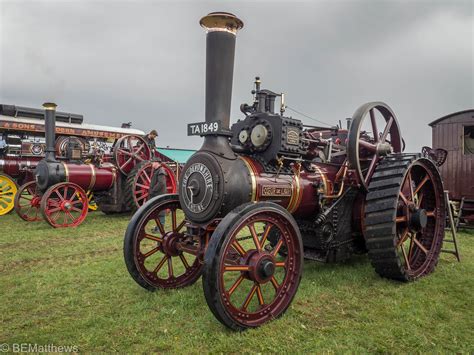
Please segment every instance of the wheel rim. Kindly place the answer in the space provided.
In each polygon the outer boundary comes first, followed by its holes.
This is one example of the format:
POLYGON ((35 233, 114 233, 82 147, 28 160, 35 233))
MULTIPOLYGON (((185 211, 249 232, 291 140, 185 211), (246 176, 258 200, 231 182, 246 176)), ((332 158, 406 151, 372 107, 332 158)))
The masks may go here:
POLYGON ((122 173, 127 174, 140 162, 148 160, 151 158, 151 151, 148 145, 142 137, 130 135, 128 135, 121 138, 117 141, 115 146, 114 151, 115 160, 119 169, 122 173))
POLYGON ((41 200, 41 210, 44 217, 49 224, 55 228, 64 227, 72 227, 77 226, 83 222, 87 215, 88 207, 87 196, 83 189, 74 184, 66 183, 60 183, 49 188, 43 196, 41 200))
POLYGON ((367 190, 368 184, 374 172, 378 162, 385 156, 391 153, 398 153, 402 151, 402 143, 400 129, 395 115, 391 109, 386 104, 379 102, 365 104, 354 113, 349 135, 348 152, 348 158, 351 168, 355 169, 362 187, 367 190))
POLYGON ((14 181, 7 176, 0 173, 0 215, 4 215, 10 212, 14 207, 14 203, 15 195, 17 192, 17 187, 14 181))
POLYGON ((137 208, 143 205, 150 198, 149 193, 152 178, 155 173, 157 169, 163 168, 166 172, 165 176, 166 182, 166 191, 165 193, 169 194, 176 193, 177 186, 173 171, 165 164, 151 162, 145 165, 136 175, 133 187, 133 199, 137 208))
POLYGON ((196 241, 193 237, 186 234, 186 220, 180 206, 178 198, 160 204, 145 217, 140 224, 135 235, 133 249, 135 263, 140 274, 146 282, 152 286, 162 288, 177 288, 186 286, 195 282, 202 272, 202 250, 203 240, 196 241))
POLYGON ((27 183, 20 187, 15 197, 15 210, 20 218, 27 221, 36 221, 41 220, 39 213, 41 197, 38 195, 36 187, 36 182, 32 181, 27 183))
POLYGON ((234 228, 224 244, 222 252, 219 257, 220 273, 218 280, 219 294, 227 314, 235 321, 246 327, 254 327, 260 325, 284 312, 291 302, 299 284, 301 265, 301 258, 296 257, 299 246, 294 237, 294 232, 282 215, 269 211, 264 211, 251 216, 234 228), (270 232, 274 237, 271 243, 268 239, 270 232), (285 249, 285 253, 280 252, 285 249))
POLYGON ((412 278, 421 277, 433 268, 438 256, 440 244, 443 238, 444 230, 442 221, 445 217, 445 210, 443 200, 443 193, 432 170, 420 160, 410 167, 401 186, 397 208, 396 226, 397 232, 397 251, 401 262, 407 274, 412 278))

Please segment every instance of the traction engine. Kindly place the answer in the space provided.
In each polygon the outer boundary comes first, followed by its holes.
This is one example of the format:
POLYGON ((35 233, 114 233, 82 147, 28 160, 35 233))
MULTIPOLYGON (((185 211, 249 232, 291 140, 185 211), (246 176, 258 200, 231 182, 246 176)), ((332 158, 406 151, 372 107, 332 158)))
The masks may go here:
POLYGON ((326 262, 337 262, 366 251, 375 270, 381 276, 402 281, 411 281, 428 274, 435 269, 444 235, 445 213, 442 182, 435 163, 419 154, 402 153, 403 144, 398 121, 389 106, 381 102, 366 103, 357 109, 350 120, 348 128, 306 126, 302 121, 285 115, 284 95, 262 88, 258 77, 255 83, 253 103, 240 105, 244 117, 230 127, 229 122, 236 32, 243 27, 243 22, 230 13, 211 13, 199 22, 207 31, 206 91, 206 122, 188 125, 188 134, 194 132, 204 136, 203 146, 187 161, 180 179, 178 194, 166 194, 151 199, 135 213, 126 231, 124 242, 124 256, 129 273, 138 284, 148 290, 185 287, 193 283, 201 276, 207 304, 218 320, 231 329, 240 330, 258 326, 283 314, 295 296, 301 278, 304 259, 326 262), (282 101, 279 112, 275 112, 276 99, 282 101))
POLYGON ((37 164, 34 175, 36 180, 27 183, 20 187, 15 198, 15 210, 22 219, 29 221, 41 220, 39 213, 52 227, 70 227, 77 226, 83 222, 88 212, 88 199, 86 191, 94 192, 94 199, 100 210, 106 214, 123 213, 136 210, 149 199, 149 192, 154 174, 158 175, 157 182, 161 187, 162 192, 172 193, 176 191, 176 181, 172 170, 165 164, 153 158, 153 152, 141 136, 133 135, 124 135, 114 143, 113 154, 93 154, 85 160, 82 156, 80 147, 74 142, 70 142, 64 147, 67 161, 61 161, 56 158, 54 145, 55 139, 56 103, 45 103, 45 134, 46 140, 45 157, 37 164))

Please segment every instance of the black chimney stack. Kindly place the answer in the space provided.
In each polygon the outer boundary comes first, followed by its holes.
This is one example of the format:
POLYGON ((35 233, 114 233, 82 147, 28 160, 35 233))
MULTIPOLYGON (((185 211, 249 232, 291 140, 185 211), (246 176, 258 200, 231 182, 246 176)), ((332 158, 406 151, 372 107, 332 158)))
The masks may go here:
POLYGON ((207 135, 201 150, 208 150, 229 158, 235 158, 231 150, 226 136, 230 136, 230 117, 235 49, 236 35, 237 31, 243 27, 243 22, 234 15, 230 13, 222 12, 213 12, 204 17, 200 21, 200 25, 207 30, 206 47, 206 89, 205 122, 220 121, 221 127, 221 132, 216 135, 207 135))
POLYGON ((45 119, 45 139, 46 143, 45 156, 45 160, 49 162, 56 162, 55 151, 55 132, 56 114, 56 110, 57 104, 48 102, 43 104, 45 119))

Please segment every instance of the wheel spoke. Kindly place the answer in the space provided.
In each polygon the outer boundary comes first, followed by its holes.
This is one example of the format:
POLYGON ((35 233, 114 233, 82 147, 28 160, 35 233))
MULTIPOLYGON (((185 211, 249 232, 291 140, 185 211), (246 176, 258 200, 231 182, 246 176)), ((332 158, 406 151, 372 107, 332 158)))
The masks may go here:
POLYGON ((158 229, 159 227, 160 232, 162 235, 163 237, 166 233, 164 229, 164 226, 162 225, 160 220, 158 219, 160 218, 156 218, 155 221, 157 225, 158 229))
POLYGON ((147 172, 145 171, 147 170, 143 170, 143 176, 145 176, 146 180, 147 181, 149 182, 147 183, 151 183, 151 179, 147 172))
POLYGON ((174 277, 172 261, 172 257, 169 257, 168 255, 168 273, 170 278, 173 278, 174 277))
POLYGON ((184 227, 186 223, 186 219, 182 219, 184 220, 176 227, 176 232, 178 232, 184 227))
POLYGON ((259 252, 261 251, 261 246, 256 232, 254 224, 249 224, 248 227, 252 236, 252 238, 256 247, 259 252))
POLYGON ((385 142, 385 141, 393 123, 393 117, 390 117, 390 118, 385 127, 380 140, 382 141, 380 142, 385 142))
POLYGON ((182 262, 185 267, 185 269, 189 269, 190 266, 185 257, 183 254, 179 254, 179 258, 180 258, 182 262))
POLYGON ((401 246, 407 239, 409 236, 409 230, 407 226, 404 231, 402 235, 399 239, 397 243, 397 247, 401 246))
POLYGON ((435 217, 435 210, 431 211, 426 212, 426 216, 429 217, 435 217))
POLYGON ((428 253, 428 250, 423 246, 421 242, 416 239, 416 235, 413 235, 412 239, 415 244, 426 254, 428 253))
POLYGON ((153 236, 149 234, 145 233, 144 236, 144 238, 156 241, 162 243, 163 241, 163 239, 159 237, 153 236))
POLYGON ((363 147, 369 151, 373 153, 377 152, 376 151, 376 145, 369 142, 365 141, 361 139, 359 142, 359 145, 363 147))
POLYGON ((405 204, 406 205, 408 206, 409 205, 409 201, 408 200, 405 196, 401 190, 399 193, 399 196, 405 204))
POLYGON ((368 169, 367 170, 365 178, 365 182, 368 184, 370 179, 374 172, 377 165, 378 160, 379 162, 378 155, 376 154, 374 154, 371 161, 368 169))
POLYGON ((64 199, 62 195, 56 190, 54 191, 56 195, 60 198, 61 201, 64 201, 64 199))
POLYGON ((424 195, 422 192, 418 194, 418 197, 416 206, 419 208, 421 207, 421 204, 423 200, 424 195))
POLYGON ((154 248, 142 256, 144 256, 144 258, 146 258, 154 254, 161 249, 158 247, 156 247, 154 248))
POLYGON ((250 266, 248 265, 228 265, 224 266, 224 272, 233 271, 248 271, 250 270, 250 266))
POLYGON ((257 290, 256 288, 258 303, 259 301, 260 306, 263 306, 265 304, 262 292, 260 285, 261 284, 257 284, 257 290))
POLYGON ((408 270, 411 270, 411 267, 406 253, 405 249, 403 245, 401 245, 401 249, 405 262, 406 265, 408 270))
POLYGON ((281 267, 286 268, 286 262, 275 262, 275 267, 281 267))
POLYGON ((68 216, 69 217, 70 217, 72 222, 74 222, 75 218, 74 217, 70 212, 71 211, 67 210, 65 211, 68 216))
POLYGON ((260 243, 261 247, 263 247, 264 246, 267 239, 272 226, 270 223, 267 223, 261 240, 260 243))
POLYGON ((407 221, 407 216, 398 216, 400 217, 396 217, 396 223, 408 222, 407 221))
POLYGON ((410 194, 410 198, 412 202, 414 199, 413 182, 412 184, 411 169, 407 174, 407 180, 409 184, 410 194))
POLYGON ((148 197, 149 196, 148 192, 144 192, 140 197, 135 200, 138 202, 148 197))
POLYGON ((272 252, 273 256, 276 256, 278 252, 283 244, 283 240, 281 239, 280 239, 272 252))
POLYGON ((372 129, 375 141, 376 142, 380 141, 379 140, 379 135, 377 127, 375 114, 374 112, 374 108, 373 108, 369 110, 369 112, 371 121, 372 129))
POLYGON ((273 275, 272 278, 270 280, 272 284, 275 289, 275 291, 279 291, 278 290, 280 286, 277 281, 275 277, 273 275))
POLYGON ((242 282, 244 279, 244 278, 241 274, 231 287, 228 292, 229 298, 232 295, 237 288, 242 282))
POLYGON ((153 271, 154 274, 155 272, 155 274, 159 272, 159 271, 165 263, 169 257, 166 255, 165 255, 158 264, 153 271))
POLYGON ((232 246, 241 256, 245 256, 246 252, 244 249, 237 240, 234 240, 232 244, 232 246))
POLYGON ((172 218, 172 229, 175 233, 176 231, 177 226, 176 215, 176 211, 174 208, 171 212, 172 218))
POLYGON ((413 192, 414 195, 416 195, 427 181, 429 181, 429 177, 430 176, 426 175, 415 189, 413 192))
POLYGON ((257 284, 254 284, 252 288, 246 298, 241 308, 241 309, 245 311, 250 303, 257 289, 257 284))

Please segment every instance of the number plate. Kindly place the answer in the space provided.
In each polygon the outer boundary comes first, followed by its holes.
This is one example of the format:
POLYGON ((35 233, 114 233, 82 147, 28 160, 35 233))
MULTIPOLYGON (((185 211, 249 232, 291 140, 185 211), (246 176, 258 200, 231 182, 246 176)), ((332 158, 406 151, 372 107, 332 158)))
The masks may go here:
POLYGON ((188 124, 188 136, 199 136, 215 134, 219 132, 221 127, 221 122, 219 121, 215 121, 213 122, 204 122, 194 123, 188 124))

